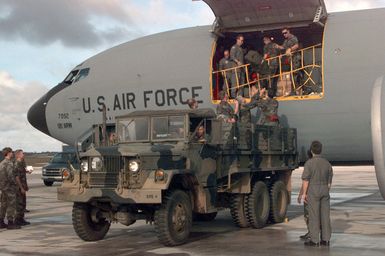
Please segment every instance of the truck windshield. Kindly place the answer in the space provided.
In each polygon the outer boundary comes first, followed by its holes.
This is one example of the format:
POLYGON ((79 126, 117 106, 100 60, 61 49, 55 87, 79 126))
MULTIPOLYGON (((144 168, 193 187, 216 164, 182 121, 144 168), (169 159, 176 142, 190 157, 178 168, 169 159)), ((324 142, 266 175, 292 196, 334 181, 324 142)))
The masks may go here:
POLYGON ((75 154, 63 153, 59 153, 55 154, 51 161, 51 163, 69 163, 67 162, 73 163, 75 160, 75 154))
POLYGON ((152 122, 153 122, 152 129, 152 140, 180 140, 185 138, 185 127, 184 116, 171 116, 167 117, 153 117, 152 122))
POLYGON ((117 124, 118 137, 120 142, 127 142, 144 141, 148 141, 149 139, 149 132, 148 130, 149 126, 148 122, 149 123, 147 118, 129 118, 131 119, 127 119, 119 120, 117 124))

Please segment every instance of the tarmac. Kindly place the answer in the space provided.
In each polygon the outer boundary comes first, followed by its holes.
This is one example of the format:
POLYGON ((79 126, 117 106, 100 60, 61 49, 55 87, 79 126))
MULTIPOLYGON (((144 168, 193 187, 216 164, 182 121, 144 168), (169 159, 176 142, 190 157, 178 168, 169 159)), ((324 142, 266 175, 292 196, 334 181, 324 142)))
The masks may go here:
POLYGON ((134 225, 127 227, 120 224, 113 224, 105 239, 97 242, 85 242, 78 238, 73 229, 71 217, 72 203, 57 201, 56 196, 56 189, 61 183, 56 184, 52 187, 44 187, 38 170, 28 176, 30 189, 28 193, 28 208, 31 212, 26 214, 26 219, 32 223, 19 230, 0 230, 0 255, 152 255, 174 255, 178 256, 213 255, 310 255, 314 256, 323 255, 363 255, 368 256, 385 255, 385 201, 379 194, 373 166, 356 166, 354 167, 335 167, 333 185, 331 193, 332 200, 331 213, 333 232, 330 247, 306 248, 298 237, 306 232, 306 228, 303 218, 303 206, 296 204, 302 169, 296 170, 293 174, 293 185, 292 204, 289 208, 287 222, 268 226, 262 229, 240 229, 233 224, 229 211, 220 212, 215 220, 211 222, 194 222, 193 228, 190 239, 186 244, 176 247, 165 247, 158 242, 154 227, 142 221, 137 221, 134 225))

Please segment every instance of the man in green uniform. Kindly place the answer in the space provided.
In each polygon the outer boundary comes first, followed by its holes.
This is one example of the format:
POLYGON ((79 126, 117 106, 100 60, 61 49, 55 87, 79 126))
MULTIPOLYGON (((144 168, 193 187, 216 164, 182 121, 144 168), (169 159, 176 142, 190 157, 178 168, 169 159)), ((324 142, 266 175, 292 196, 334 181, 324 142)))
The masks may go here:
POLYGON ((0 164, 0 185, 1 195, 0 218, 0 228, 15 229, 21 228, 15 223, 14 223, 16 211, 16 179, 14 169, 14 164, 12 160, 13 155, 12 148, 7 147, 2 150, 4 160, 0 164), (7 226, 4 222, 4 219, 7 214, 8 221, 7 226))
MULTIPOLYGON (((307 202, 304 202, 304 219, 307 229, 307 233, 305 234, 300 236, 300 239, 305 240, 306 240, 310 239, 309 222, 309 215, 308 206, 307 202)), ((298 196, 297 201, 300 205, 302 197, 303 194, 302 187, 298 196)), ((309 151, 308 149, 307 154, 308 159, 311 159, 313 156, 310 150, 309 151)))
POLYGON ((302 177, 303 182, 301 190, 303 194, 301 194, 301 201, 307 202, 309 214, 309 222, 310 240, 305 242, 305 246, 319 246, 321 241, 321 245, 329 246, 331 234, 330 211, 330 196, 329 192, 331 187, 333 172, 331 164, 325 159, 320 156, 322 152, 322 144, 318 141, 313 141, 311 145, 311 152, 313 157, 305 163, 304 170, 302 177))
POLYGON ((233 107, 228 103, 228 96, 226 92, 225 91, 221 91, 219 94, 219 97, 221 101, 219 105, 217 107, 217 111, 218 119, 222 119, 227 122, 234 123, 235 121, 235 116, 233 107))
MULTIPOLYGON (((236 44, 232 46, 231 50, 230 51, 230 57, 232 61, 237 65, 235 66, 240 66, 244 65, 244 52, 242 46, 244 42, 244 38, 242 35, 238 35, 236 39, 236 44)), ((231 80, 233 91, 232 89, 231 96, 233 98, 237 97, 236 96, 234 88, 238 88, 238 86, 244 84, 244 77, 245 71, 244 73, 244 68, 238 68, 237 71, 232 73, 231 80), (238 84, 237 81, 237 76, 238 78, 238 84)), ((239 94, 240 92, 243 96, 243 88, 239 88, 239 94)))
POLYGON ((251 115, 250 110, 256 107, 260 108, 262 114, 258 123, 262 125, 276 126, 279 124, 278 109, 279 104, 277 100, 270 98, 267 92, 266 88, 263 88, 259 91, 253 88, 251 92, 251 98, 248 104, 243 97, 237 97, 238 101, 236 103, 236 113, 239 114, 240 121, 246 123, 251 121, 251 115))
POLYGON ((278 109, 279 105, 278 101, 270 97, 265 88, 262 88, 260 92, 260 96, 261 98, 256 102, 257 106, 261 109, 262 114, 259 121, 259 124, 264 125, 273 126, 277 126, 279 123, 278 109))
MULTIPOLYGON (((222 90, 223 90, 231 94, 231 95, 235 95, 236 91, 236 89, 232 87, 231 78, 232 80, 232 74, 235 72, 230 70, 222 73, 223 77, 223 85, 222 90)), ((224 56, 219 62, 219 66, 218 64, 219 70, 225 70, 233 68, 236 66, 234 62, 231 59, 229 50, 225 50, 224 52, 224 56)))
POLYGON ((279 55, 279 51, 276 47, 276 43, 273 43, 272 38, 269 36, 264 36, 263 40, 264 44, 264 61, 268 62, 269 71, 268 76, 269 74, 269 79, 267 80, 263 80, 264 84, 266 81, 268 86, 269 84, 269 94, 270 98, 274 98, 276 96, 277 88, 278 76, 276 77, 270 78, 270 76, 274 76, 278 74, 279 69, 278 68, 279 62, 277 58, 274 57, 280 56, 279 55), (269 58, 274 58, 272 59, 268 61, 269 58))
MULTIPOLYGON (((292 70, 295 70, 301 67, 301 55, 298 51, 300 47, 299 46, 299 41, 297 37, 291 33, 289 28, 285 28, 281 31, 285 39, 282 45, 276 45, 276 47, 280 50, 284 50, 286 55, 288 56, 289 63, 287 63, 289 66, 291 61, 292 63, 292 70)), ((300 80, 303 75, 302 71, 298 71, 300 72, 295 72, 294 79, 296 83, 297 87, 300 83, 300 80)))
POLYGON ((15 223, 19 225, 27 225, 31 223, 29 222, 24 219, 26 207, 26 192, 29 190, 26 177, 26 164, 24 158, 24 154, 23 150, 20 149, 15 151, 15 167, 17 188, 16 199, 17 203, 16 208, 16 214, 15 223))

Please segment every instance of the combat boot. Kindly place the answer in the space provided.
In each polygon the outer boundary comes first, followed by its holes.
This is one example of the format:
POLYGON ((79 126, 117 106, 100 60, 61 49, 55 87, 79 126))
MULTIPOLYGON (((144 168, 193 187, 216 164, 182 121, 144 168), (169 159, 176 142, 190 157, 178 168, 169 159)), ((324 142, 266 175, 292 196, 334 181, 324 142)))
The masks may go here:
POLYGON ((2 229, 7 228, 7 224, 4 223, 4 220, 0 220, 0 229, 2 229))
POLYGON ((27 221, 23 218, 19 218, 21 219, 16 219, 15 222, 16 225, 23 226, 28 225, 31 223, 27 221))
POLYGON ((14 229, 20 229, 21 227, 12 221, 10 219, 8 222, 7 229, 11 230, 14 229))

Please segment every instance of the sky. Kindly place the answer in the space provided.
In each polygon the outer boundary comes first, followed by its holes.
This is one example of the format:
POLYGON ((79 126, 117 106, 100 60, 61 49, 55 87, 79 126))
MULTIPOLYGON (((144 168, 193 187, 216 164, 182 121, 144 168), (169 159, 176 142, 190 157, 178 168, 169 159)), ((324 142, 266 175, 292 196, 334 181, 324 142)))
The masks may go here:
MULTIPOLYGON (((0 148, 10 146, 15 149, 21 148, 28 152, 60 151, 62 143, 36 130, 28 123, 26 114, 30 106, 48 90, 62 81, 72 68, 91 56, 114 46, 142 36, 164 31, 187 27, 212 24, 215 18, 211 10, 203 1, 180 0, 28 0, 0 0, 0 107, 0 148)), ((385 7, 385 0, 325 0, 328 12, 344 11, 385 7)))

